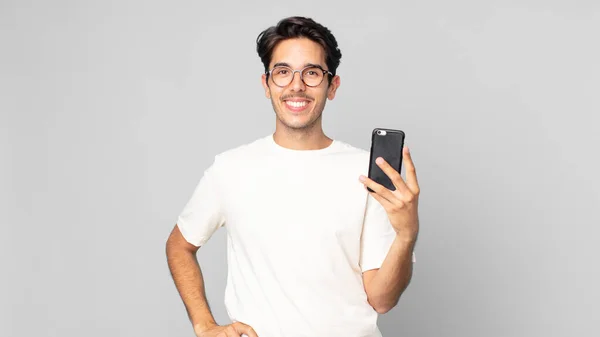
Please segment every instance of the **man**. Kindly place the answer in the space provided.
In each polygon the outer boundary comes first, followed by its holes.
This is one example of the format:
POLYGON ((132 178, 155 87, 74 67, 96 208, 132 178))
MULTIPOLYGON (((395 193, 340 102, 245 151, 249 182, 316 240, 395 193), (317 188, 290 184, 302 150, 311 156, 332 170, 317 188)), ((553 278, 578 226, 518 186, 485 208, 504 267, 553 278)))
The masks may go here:
POLYGON ((341 336, 371 337, 382 336, 376 324, 378 314, 385 313, 395 306, 411 279, 414 248, 418 232, 418 202, 419 190, 414 166, 407 148, 403 149, 407 177, 406 181, 384 161, 377 162, 396 185, 394 192, 364 177, 368 169, 369 153, 326 136, 322 129, 322 114, 327 99, 333 100, 340 85, 340 78, 336 73, 341 57, 336 40, 328 29, 308 18, 291 17, 262 32, 257 39, 257 51, 265 67, 261 82, 276 114, 275 133, 219 154, 205 171, 191 198, 179 216, 167 243, 168 264, 197 336, 324 337, 341 336), (227 229, 228 273, 225 302, 232 325, 217 326, 207 303, 202 275, 195 253, 221 225, 227 229), (376 192, 368 193, 367 186, 376 192))

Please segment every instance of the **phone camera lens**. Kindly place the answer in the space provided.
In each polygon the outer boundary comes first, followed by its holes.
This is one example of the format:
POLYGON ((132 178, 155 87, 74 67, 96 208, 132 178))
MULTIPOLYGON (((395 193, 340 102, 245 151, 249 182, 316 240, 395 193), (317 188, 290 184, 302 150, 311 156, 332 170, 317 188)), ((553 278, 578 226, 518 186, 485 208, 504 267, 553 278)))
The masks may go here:
POLYGON ((379 135, 381 135, 381 130, 378 130, 377 133, 379 135))

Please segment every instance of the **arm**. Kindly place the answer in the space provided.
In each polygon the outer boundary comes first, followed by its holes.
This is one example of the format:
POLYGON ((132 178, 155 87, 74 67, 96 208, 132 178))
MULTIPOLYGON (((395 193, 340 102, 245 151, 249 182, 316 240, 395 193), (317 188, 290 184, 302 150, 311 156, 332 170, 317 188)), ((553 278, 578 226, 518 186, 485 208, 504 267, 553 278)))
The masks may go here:
POLYGON ((415 240, 406 240, 397 234, 387 255, 379 269, 370 270, 363 273, 363 278, 365 290, 367 294, 367 298, 369 303, 378 313, 383 314, 392 309, 398 302, 401 295, 408 286, 412 277, 412 271, 413 267, 412 260, 412 254, 415 244, 415 240))
POLYGON ((217 326, 206 299, 203 276, 197 260, 196 253, 199 248, 187 242, 176 225, 169 237, 166 244, 166 252, 168 265, 176 287, 183 301, 190 320, 197 335, 213 327, 217 326))
POLYGON ((420 192, 415 169, 409 150, 405 146, 403 150, 406 167, 406 182, 402 179, 401 175, 382 158, 378 158, 376 162, 391 180, 396 189, 392 191, 368 178, 361 175, 360 179, 366 187, 370 187, 374 192, 369 192, 383 207, 396 234, 395 238, 380 268, 363 273, 363 279, 367 296, 369 302, 378 313, 385 313, 396 305, 401 295, 408 285, 412 277, 412 254, 417 238, 419 230, 418 203, 420 192))

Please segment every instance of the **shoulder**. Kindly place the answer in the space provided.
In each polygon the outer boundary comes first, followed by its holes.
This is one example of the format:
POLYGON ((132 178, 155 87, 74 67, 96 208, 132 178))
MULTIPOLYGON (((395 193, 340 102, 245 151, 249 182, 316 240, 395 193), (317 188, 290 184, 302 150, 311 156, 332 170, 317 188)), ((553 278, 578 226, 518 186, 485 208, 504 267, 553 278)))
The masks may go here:
POLYGON ((333 154, 335 161, 337 166, 342 166, 349 170, 353 172, 359 171, 363 173, 367 172, 369 163, 370 154, 370 150, 365 149, 340 140, 336 140, 336 150, 333 154))
POLYGON ((355 158, 358 160, 362 160, 366 157, 368 158, 370 155, 370 151, 366 149, 356 146, 350 144, 344 141, 340 140, 336 140, 337 147, 336 152, 341 155, 351 158, 355 158))
POLYGON ((336 139, 336 142, 340 151, 350 154, 360 155, 369 154, 369 151, 363 148, 353 145, 352 145, 347 142, 342 140, 336 139))
POLYGON ((257 156, 258 156, 264 153, 267 145, 264 137, 262 137, 240 145, 230 148, 215 155, 214 160, 214 164, 221 167, 225 166, 236 165, 240 165, 241 162, 249 160, 256 160, 257 156))

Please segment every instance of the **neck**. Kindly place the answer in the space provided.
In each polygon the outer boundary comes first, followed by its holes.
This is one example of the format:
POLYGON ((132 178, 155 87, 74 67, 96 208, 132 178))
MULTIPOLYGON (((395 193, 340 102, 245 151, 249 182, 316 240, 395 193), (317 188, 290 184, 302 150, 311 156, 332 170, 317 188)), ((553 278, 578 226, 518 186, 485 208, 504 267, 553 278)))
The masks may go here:
POLYGON ((278 123, 276 127, 276 131, 273 135, 274 141, 279 145, 283 147, 295 150, 317 150, 326 148, 332 144, 333 140, 325 135, 321 127, 315 127, 304 129, 294 129, 281 125, 278 123))

